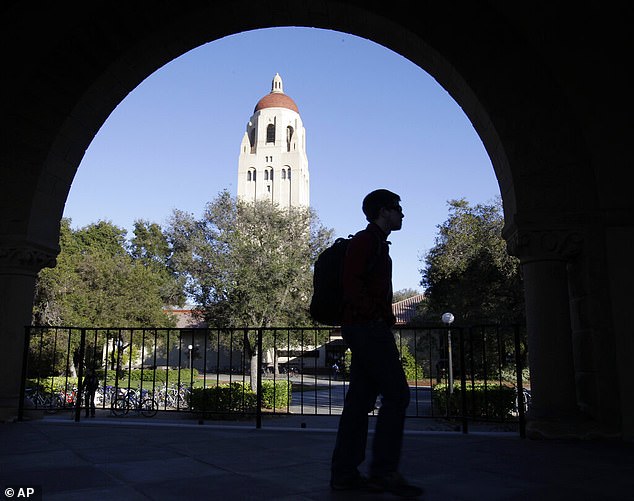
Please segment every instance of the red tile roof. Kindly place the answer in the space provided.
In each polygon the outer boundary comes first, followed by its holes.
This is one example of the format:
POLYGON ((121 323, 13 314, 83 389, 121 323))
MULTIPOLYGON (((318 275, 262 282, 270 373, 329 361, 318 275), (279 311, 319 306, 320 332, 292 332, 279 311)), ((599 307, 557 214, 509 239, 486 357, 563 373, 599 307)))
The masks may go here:
POLYGON ((406 324, 412 320, 416 313, 416 309, 418 305, 424 298, 424 294, 420 294, 392 304, 392 309, 395 316, 397 325, 402 325, 406 324))

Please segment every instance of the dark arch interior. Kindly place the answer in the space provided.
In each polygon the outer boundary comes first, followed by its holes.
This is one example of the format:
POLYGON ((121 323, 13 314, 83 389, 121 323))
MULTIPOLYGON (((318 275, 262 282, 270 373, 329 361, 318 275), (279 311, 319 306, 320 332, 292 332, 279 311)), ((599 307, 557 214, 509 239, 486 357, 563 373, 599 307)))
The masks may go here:
MULTIPOLYGON (((115 106, 148 75, 167 62, 203 43, 246 30, 274 26, 303 26, 339 30, 374 40, 411 60, 433 76, 463 108, 482 140, 493 163, 504 201, 507 240, 527 272, 527 311, 529 335, 533 347, 532 372, 545 375, 536 381, 536 421, 579 413, 629 436, 634 436, 634 404, 627 397, 627 374, 634 352, 628 312, 634 300, 630 285, 633 279, 626 249, 634 248, 634 204, 628 184, 632 143, 629 75, 624 61, 630 60, 632 10, 628 5, 569 10, 565 5, 535 4, 529 12, 521 5, 504 3, 455 5, 436 2, 425 3, 415 14, 401 4, 368 6, 355 1, 256 2, 242 1, 221 5, 186 2, 156 4, 150 9, 140 3, 92 4, 79 9, 53 3, 34 10, 19 2, 5 2, 2 7, 2 42, 6 72, 3 100, 3 142, 0 229, 0 294, 4 305, 0 325, 8 359, 19 360, 22 327, 28 320, 33 278, 41 266, 52 265, 57 249, 59 222, 73 176, 87 146, 115 106), (553 356, 566 361, 551 369, 548 359, 553 356)), ((3 364, 8 375, 0 388, 0 403, 7 409, 16 403, 16 362, 3 364)))

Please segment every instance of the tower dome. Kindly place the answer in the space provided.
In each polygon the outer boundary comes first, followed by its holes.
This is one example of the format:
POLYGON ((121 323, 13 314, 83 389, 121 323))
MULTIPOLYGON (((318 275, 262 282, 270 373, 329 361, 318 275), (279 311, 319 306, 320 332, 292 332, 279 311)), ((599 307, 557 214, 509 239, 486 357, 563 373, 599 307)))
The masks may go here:
POLYGON ((277 72, 272 82, 271 92, 259 100, 254 109, 254 113, 266 108, 286 108, 299 113, 298 108, 293 99, 283 93, 283 84, 280 76, 277 72))

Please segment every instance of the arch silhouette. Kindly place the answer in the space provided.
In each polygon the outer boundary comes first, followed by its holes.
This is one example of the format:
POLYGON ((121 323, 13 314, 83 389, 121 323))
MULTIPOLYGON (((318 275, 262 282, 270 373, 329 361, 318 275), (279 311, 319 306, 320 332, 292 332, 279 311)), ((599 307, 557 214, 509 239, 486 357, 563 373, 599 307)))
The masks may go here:
POLYGON ((4 347, 0 383, 0 413, 12 413, 16 403, 24 324, 29 323, 34 277, 40 268, 54 264, 63 207, 83 153, 110 113, 143 79, 169 61, 202 44, 240 31, 277 26, 300 26, 339 30, 369 39, 399 53, 435 77, 467 114, 490 156, 502 193, 509 250, 521 258, 526 282, 527 313, 533 389, 533 433, 543 435, 544 423, 562 423, 566 433, 584 418, 602 432, 634 437, 634 404, 628 396, 627 370, 634 356, 634 345, 627 312, 634 302, 629 288, 634 273, 624 265, 634 244, 633 217, 634 203, 627 187, 631 112, 617 97, 627 93, 624 65, 613 64, 624 58, 631 12, 610 9, 571 13, 562 8, 537 6, 529 14, 516 5, 469 4, 458 7, 425 1, 414 16, 404 3, 369 6, 353 1, 308 1, 266 3, 243 0, 219 5, 186 1, 148 6, 136 2, 86 6, 80 10, 57 4, 31 10, 14 1, 3 4, 3 43, 7 73, 3 98, 2 183, 0 189, 0 333, 4 347), (586 27, 609 24, 613 28, 600 40, 589 40, 586 27))

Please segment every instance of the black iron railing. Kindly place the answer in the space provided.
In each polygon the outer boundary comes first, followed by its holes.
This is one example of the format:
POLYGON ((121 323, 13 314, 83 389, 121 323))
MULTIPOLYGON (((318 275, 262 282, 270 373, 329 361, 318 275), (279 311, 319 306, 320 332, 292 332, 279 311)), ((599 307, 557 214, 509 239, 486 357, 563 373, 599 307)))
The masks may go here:
MULTIPOLYGON (((90 371, 95 372, 99 383, 94 399, 96 408, 117 415, 133 414, 154 415, 157 411, 193 413, 204 418, 253 416, 259 428, 265 414, 340 415, 348 382, 349 353, 336 328, 195 329, 129 328, 93 328, 30 326, 26 328, 23 375, 21 416, 25 405, 48 412, 71 410, 79 421, 86 398, 82 383, 90 371)), ((487 421, 518 423, 522 436, 524 432, 524 417, 528 402, 525 331, 521 326, 480 325, 471 327, 394 328, 394 333, 411 390, 407 417, 458 420, 466 434, 470 422, 487 421)))

